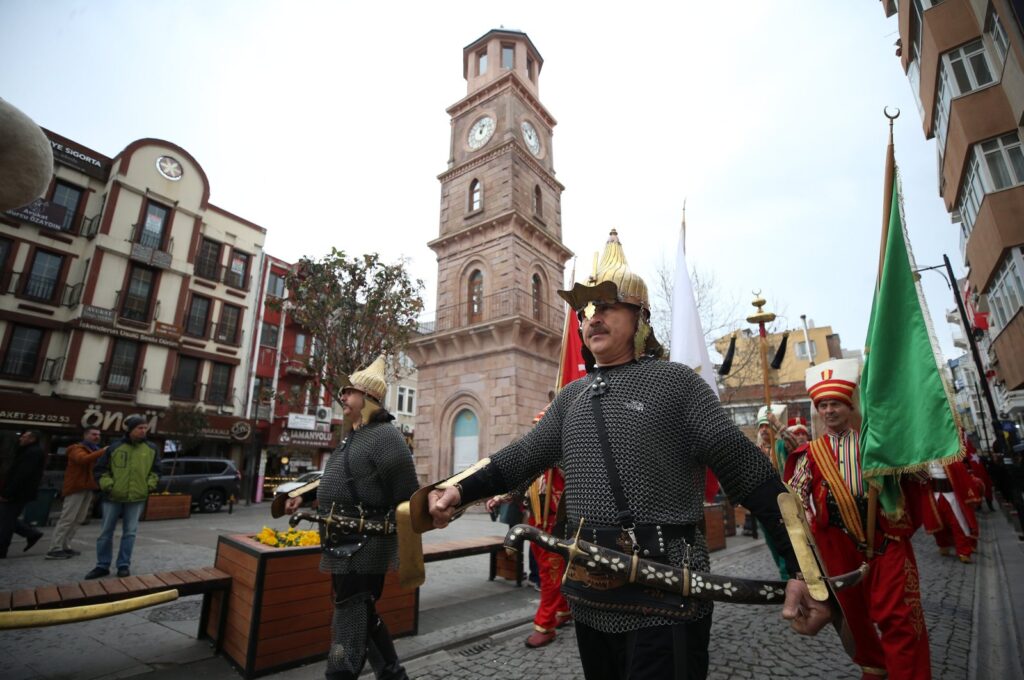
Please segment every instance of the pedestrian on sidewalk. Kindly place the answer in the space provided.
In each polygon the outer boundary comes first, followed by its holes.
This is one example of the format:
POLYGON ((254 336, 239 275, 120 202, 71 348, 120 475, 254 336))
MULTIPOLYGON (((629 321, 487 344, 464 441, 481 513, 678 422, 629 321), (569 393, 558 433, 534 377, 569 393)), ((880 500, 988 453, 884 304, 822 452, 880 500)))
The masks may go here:
POLYGON ((118 578, 130 576, 130 564, 139 521, 149 494, 157 488, 160 458, 156 446, 146 438, 149 427, 144 415, 134 414, 125 418, 124 423, 128 435, 113 442, 99 458, 94 468, 94 477, 102 494, 102 526, 96 543, 97 565, 85 575, 86 580, 109 576, 112 561, 113 536, 118 520, 122 520, 122 529, 116 565, 118 578))
POLYGON ((93 473, 96 462, 106 450, 99 447, 101 432, 97 427, 87 427, 83 432, 82 441, 71 445, 67 450, 67 464, 61 493, 63 498, 61 513, 55 528, 50 548, 45 558, 49 560, 70 558, 81 554, 71 548, 71 542, 79 525, 87 518, 94 490, 99 489, 93 473))
POLYGON ((26 544, 23 550, 28 552, 41 538, 44 533, 26 523, 20 517, 26 505, 35 500, 45 467, 45 455, 40 444, 40 432, 32 430, 21 433, 19 438, 17 451, 12 465, 0 490, 0 557, 5 559, 14 533, 26 538, 26 544))
MULTIPOLYGON (((786 490, 772 464, 736 426, 708 385, 691 367, 659 359, 664 355, 650 325, 651 311, 646 283, 629 269, 616 232, 611 233, 595 277, 560 294, 576 312, 587 375, 566 385, 554 399, 542 420, 527 434, 452 479, 432 486, 428 503, 435 528, 445 527, 465 505, 517 488, 556 463, 565 472, 566 531, 607 549, 631 553, 681 569, 709 570, 707 543, 698 526, 703 516, 705 468, 709 466, 731 499, 750 509, 773 536, 795 574, 799 570, 776 500, 786 490)), ((708 675, 712 603, 682 596, 666 607, 664 592, 649 595, 642 587, 607 588, 607 575, 581 561, 570 566, 562 590, 571 607, 584 675, 589 680, 648 678, 701 680, 708 675)), ((811 600, 804 581, 790 580, 781 614, 802 634, 815 634, 831 617, 826 605, 811 600)))
MULTIPOLYGON (((367 368, 352 374, 341 395, 342 407, 347 435, 330 457, 315 493, 318 514, 322 516, 343 516, 383 522, 393 527, 396 507, 410 497, 418 485, 412 454, 402 434, 392 423, 394 417, 381 405, 388 388, 385 379, 385 361, 383 355, 367 368)), ((355 680, 361 673, 369 653, 374 672, 379 680, 408 680, 388 630, 374 605, 383 592, 386 571, 397 565, 398 553, 397 535, 393 532, 356 534, 335 532, 320 522, 322 556, 320 569, 331 573, 334 609, 329 650, 325 675, 326 680, 355 680)), ((284 510, 291 515, 301 507, 304 498, 299 496, 288 500, 284 510)))

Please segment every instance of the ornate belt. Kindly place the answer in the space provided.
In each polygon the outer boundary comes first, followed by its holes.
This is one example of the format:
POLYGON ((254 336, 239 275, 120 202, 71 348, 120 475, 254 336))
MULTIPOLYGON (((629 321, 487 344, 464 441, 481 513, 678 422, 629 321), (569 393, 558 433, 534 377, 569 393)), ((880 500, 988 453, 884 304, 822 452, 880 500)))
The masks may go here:
MULTIPOLYGON (((686 565, 677 567, 600 546, 580 539, 560 540, 534 527, 520 524, 510 529, 503 544, 507 548, 519 551, 525 539, 540 548, 558 554, 566 560, 568 568, 563 578, 563 586, 568 586, 570 581, 579 584, 578 593, 586 589, 593 595, 602 590, 622 595, 613 599, 577 595, 578 598, 600 607, 599 599, 613 609, 628 610, 631 602, 639 613, 653 613, 671 615, 672 610, 688 607, 687 599, 717 600, 745 604, 762 604, 783 603, 786 583, 782 581, 743 579, 721 574, 693 571, 686 565), (660 604, 659 611, 653 611, 654 607, 636 606, 644 591, 649 591, 660 604)), ((865 564, 855 571, 826 579, 836 592, 858 584, 869 568, 865 564)), ((574 595, 571 588, 565 594, 574 595)))

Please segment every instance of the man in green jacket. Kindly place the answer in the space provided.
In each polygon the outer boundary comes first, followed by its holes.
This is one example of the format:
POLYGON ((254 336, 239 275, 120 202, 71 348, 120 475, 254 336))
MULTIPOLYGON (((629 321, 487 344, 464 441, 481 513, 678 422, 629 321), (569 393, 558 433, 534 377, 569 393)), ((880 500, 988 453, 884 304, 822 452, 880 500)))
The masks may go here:
POLYGON ((102 495, 102 526, 97 542, 97 564, 84 578, 93 579, 109 576, 112 557, 113 535, 118 519, 122 519, 122 531, 117 561, 117 577, 126 577, 130 575, 130 562, 139 520, 150 492, 157 488, 159 457, 156 446, 146 439, 148 425, 144 416, 136 414, 125 418, 126 437, 112 443, 96 463, 94 474, 102 495))

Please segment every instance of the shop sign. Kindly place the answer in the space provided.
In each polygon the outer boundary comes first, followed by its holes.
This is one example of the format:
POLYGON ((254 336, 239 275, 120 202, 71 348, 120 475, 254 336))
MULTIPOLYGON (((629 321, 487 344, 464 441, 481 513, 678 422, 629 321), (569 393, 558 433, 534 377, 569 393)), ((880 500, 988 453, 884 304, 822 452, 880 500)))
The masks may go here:
POLYGON ((54 161, 66 165, 82 172, 87 175, 100 179, 106 179, 108 172, 108 162, 97 159, 90 153, 70 145, 50 139, 54 161))
POLYGON ((282 430, 278 438, 277 444, 283 446, 303 446, 317 448, 330 448, 334 446, 335 442, 335 438, 334 434, 330 432, 298 430, 287 430, 282 430))
MULTIPOLYGON (((3 395, 0 399, 0 423, 24 427, 57 427, 78 430, 88 427, 96 427, 106 434, 118 434, 124 431, 124 419, 133 414, 141 414, 147 419, 151 434, 160 435, 159 423, 164 411, 128 404, 111 404, 60 399, 35 395, 3 395)), ((248 421, 237 417, 210 415, 208 419, 208 427, 201 430, 204 437, 242 442, 252 439, 252 426, 248 421)))
POLYGON ((178 348, 179 344, 177 340, 138 332, 122 328, 108 328, 96 325, 85 320, 84 315, 78 319, 78 328, 137 341, 147 342, 170 348, 178 348))
POLYGON ((64 224, 67 211, 65 206, 38 199, 28 205, 17 209, 6 211, 8 215, 28 222, 35 225, 58 231, 65 231, 64 224))
POLYGON ((81 318, 90 321, 112 327, 114 324, 114 310, 112 309, 98 307, 90 305, 82 305, 81 310, 81 318))
POLYGON ((172 324, 168 324, 157 321, 154 325, 154 335, 173 339, 176 341, 182 336, 181 328, 172 324))
POLYGON ((295 430, 306 430, 311 431, 316 429, 316 419, 314 415, 301 414, 297 413, 288 413, 288 423, 287 428, 295 430))

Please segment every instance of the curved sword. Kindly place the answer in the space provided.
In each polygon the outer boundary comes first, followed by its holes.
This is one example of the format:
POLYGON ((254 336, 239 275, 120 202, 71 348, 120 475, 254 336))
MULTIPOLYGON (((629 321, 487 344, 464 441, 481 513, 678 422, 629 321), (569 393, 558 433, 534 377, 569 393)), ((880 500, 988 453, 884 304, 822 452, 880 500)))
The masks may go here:
MULTIPOLYGON (((511 528, 505 538, 504 548, 520 551, 525 539, 542 549, 559 554, 570 564, 577 565, 590 573, 618 577, 622 580, 622 587, 634 584, 697 599, 749 604, 768 604, 783 603, 787 582, 774 580, 754 580, 707 572, 693 571, 686 566, 678 567, 628 554, 594 544, 575 537, 570 540, 561 540, 535 527, 520 524, 511 528)), ((858 584, 868 572, 868 564, 863 564, 857 570, 838 576, 825 579, 834 591, 840 591, 858 584)))

